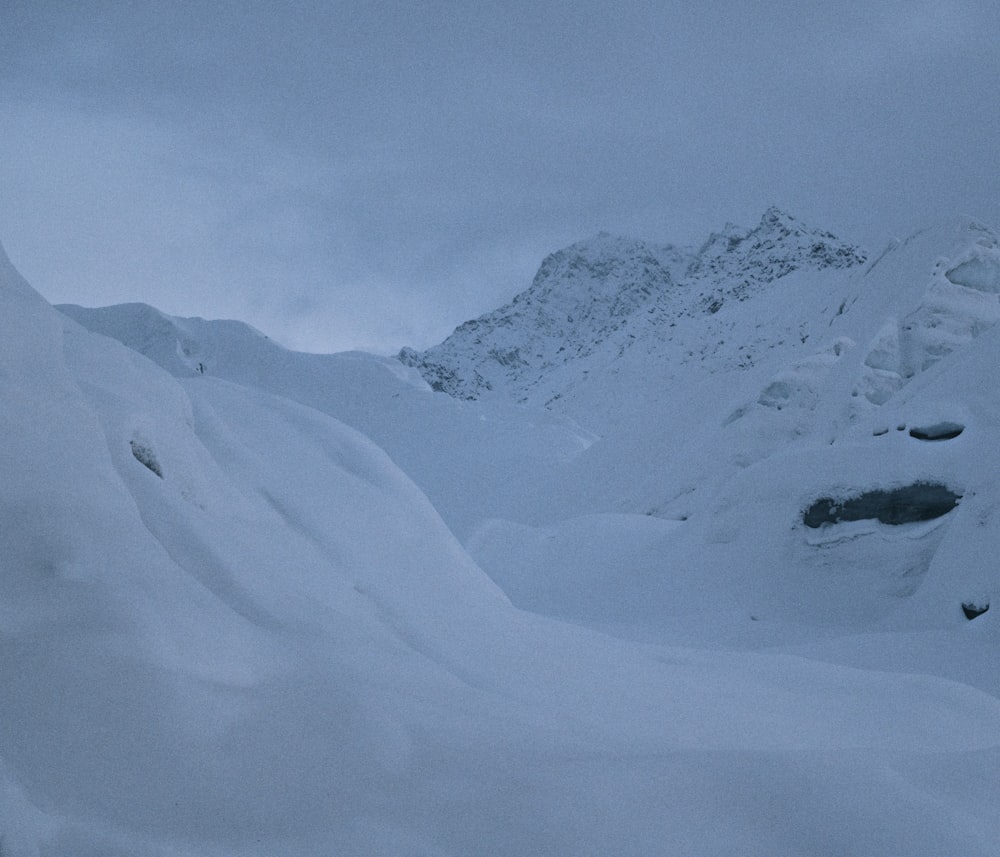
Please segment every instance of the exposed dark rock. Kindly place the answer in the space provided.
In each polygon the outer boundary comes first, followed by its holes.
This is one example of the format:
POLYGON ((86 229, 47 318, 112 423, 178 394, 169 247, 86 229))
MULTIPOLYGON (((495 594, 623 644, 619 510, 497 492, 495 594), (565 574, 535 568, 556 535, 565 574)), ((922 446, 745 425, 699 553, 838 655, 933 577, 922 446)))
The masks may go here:
POLYGON ((973 602, 969 601, 962 603, 962 609, 965 616, 970 621, 981 615, 989 610, 989 602, 973 602))
POLYGON ((941 484, 923 482, 891 490, 873 490, 851 498, 821 498, 804 511, 803 522, 811 528, 847 521, 874 519, 886 524, 897 525, 934 519, 950 512, 959 502, 961 495, 941 484))
POLYGON ((156 475, 162 479, 163 475, 162 469, 151 447, 140 441, 131 439, 130 444, 132 453, 136 460, 156 475))
POLYGON ((958 423, 947 421, 925 426, 911 428, 909 432, 910 436, 916 439, 924 441, 940 441, 952 439, 959 436, 964 430, 964 425, 958 423))

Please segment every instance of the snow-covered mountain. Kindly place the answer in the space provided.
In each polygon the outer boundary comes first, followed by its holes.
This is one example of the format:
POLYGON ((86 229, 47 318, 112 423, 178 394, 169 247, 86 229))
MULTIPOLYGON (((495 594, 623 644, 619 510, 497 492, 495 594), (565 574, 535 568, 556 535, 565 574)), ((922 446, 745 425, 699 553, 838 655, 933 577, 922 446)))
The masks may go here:
POLYGON ((985 604, 998 581, 988 561, 997 547, 992 529, 973 522, 992 518, 992 447, 1000 414, 993 375, 1000 315, 1000 239, 990 228, 963 217, 892 243, 868 263, 865 253, 770 209, 754 231, 728 227, 690 257, 661 250, 659 267, 648 246, 601 237, 549 257, 530 288, 506 307, 460 327, 440 346, 402 358, 434 381, 448 375, 452 395, 525 401, 577 420, 600 437, 561 469, 544 493, 573 500, 555 518, 486 520, 465 545, 517 603, 580 621, 643 627, 659 639, 673 626, 664 616, 689 613, 692 602, 709 599, 715 611, 732 611, 724 636, 765 640, 784 634, 788 620, 912 629, 962 615, 961 604, 985 604), (629 561, 644 577, 641 587, 623 587, 612 554, 650 539, 650 545, 629 561), (510 353, 559 356, 496 370, 500 341, 510 353), (852 509, 860 499, 867 512, 851 523, 848 512, 826 512, 828 527, 810 527, 821 509, 852 509), (581 558, 601 555, 587 588, 580 588, 581 558), (617 288, 643 309, 610 314, 617 288), (566 355, 554 343, 575 337, 591 343, 566 355), (577 307, 592 300, 604 309, 587 315, 577 307), (668 576, 661 572, 665 560, 683 556, 668 576), (757 621, 781 614, 780 628, 757 621), (837 569, 805 576, 805 568, 837 569))
MULTIPOLYGON (((499 394, 523 403, 546 404, 560 397, 592 371, 608 370, 633 349, 646 357, 682 364, 697 356, 702 359, 715 340, 709 318, 728 304, 752 300, 776 281, 794 272, 839 271, 863 264, 865 253, 828 233, 806 227, 787 214, 772 207, 753 230, 730 225, 712 236, 695 252, 668 245, 660 246, 604 234, 549 255, 543 262, 530 287, 505 306, 460 326, 446 341, 421 353, 403 348, 399 360, 418 369, 434 389, 460 398, 475 399, 499 394)), ((742 353, 735 359, 750 359, 742 353)))
POLYGON ((171 318, 144 304, 91 310, 47 305, 0 254, 0 389, 4 438, 0 461, 0 851, 7 857, 80 855, 749 854, 995 855, 1000 838, 1000 674, 997 670, 1000 429, 1000 239, 966 218, 929 229, 872 256, 772 209, 753 230, 728 227, 695 252, 602 236, 549 257, 528 291, 421 355, 297 355, 241 323, 171 318))

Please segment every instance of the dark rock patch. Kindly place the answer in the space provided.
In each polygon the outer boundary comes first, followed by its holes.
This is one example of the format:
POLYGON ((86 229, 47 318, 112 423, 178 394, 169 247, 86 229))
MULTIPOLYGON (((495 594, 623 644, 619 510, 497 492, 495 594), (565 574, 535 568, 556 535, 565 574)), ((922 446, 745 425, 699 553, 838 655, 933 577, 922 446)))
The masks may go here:
POLYGON ((962 497, 943 484, 921 482, 892 490, 873 490, 852 498, 840 499, 830 497, 818 499, 803 513, 803 523, 812 528, 847 521, 874 519, 886 524, 897 525, 934 519, 950 512, 962 497))
POLYGON ((151 447, 137 440, 132 440, 130 443, 132 453, 135 459, 161 479, 163 478, 163 471, 151 447))
POLYGON ((913 438, 924 441, 938 441, 949 440, 959 436, 964 430, 964 425, 958 423, 947 421, 926 426, 910 428, 909 435, 913 438))
POLYGON ((970 621, 981 615, 989 610, 989 602, 978 602, 968 601, 962 603, 962 609, 965 616, 970 621))

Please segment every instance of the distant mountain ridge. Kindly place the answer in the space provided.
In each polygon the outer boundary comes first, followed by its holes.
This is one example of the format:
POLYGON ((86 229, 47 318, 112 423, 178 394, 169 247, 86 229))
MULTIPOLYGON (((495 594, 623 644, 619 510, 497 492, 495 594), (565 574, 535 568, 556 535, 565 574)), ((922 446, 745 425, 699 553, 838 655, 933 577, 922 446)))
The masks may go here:
POLYGON ((828 232, 809 227, 773 206, 753 229, 729 225, 712 235, 696 250, 602 234, 557 251, 543 261, 530 287, 504 306, 460 326, 443 342, 422 352, 404 347, 398 356, 402 363, 417 368, 433 388, 461 399, 475 399, 496 392, 523 402, 548 375, 600 352, 612 361, 639 342, 664 339, 663 331, 679 319, 716 314, 726 302, 748 300, 771 283, 795 271, 846 269, 865 263, 868 253, 828 232))

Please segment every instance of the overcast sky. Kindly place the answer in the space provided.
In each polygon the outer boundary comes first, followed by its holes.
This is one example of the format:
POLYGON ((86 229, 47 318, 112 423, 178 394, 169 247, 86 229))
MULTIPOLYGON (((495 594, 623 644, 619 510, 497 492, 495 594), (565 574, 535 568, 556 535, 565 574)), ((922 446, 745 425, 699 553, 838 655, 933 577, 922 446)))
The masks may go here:
POLYGON ((436 343, 462 321, 493 308, 527 286, 544 254, 602 230, 663 242, 696 243, 729 221, 752 226, 773 202, 804 221, 875 248, 932 221, 965 212, 1000 227, 1000 5, 994 0, 688 2, 305 2, 117 2, 0 0, 0 240, 20 272, 50 301, 93 305, 142 300, 172 314, 244 319, 292 348, 322 351, 362 348, 384 352, 436 343))

